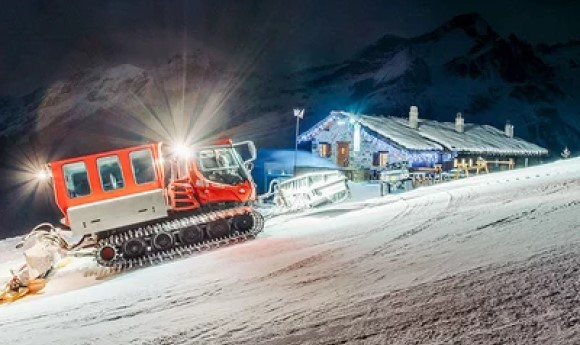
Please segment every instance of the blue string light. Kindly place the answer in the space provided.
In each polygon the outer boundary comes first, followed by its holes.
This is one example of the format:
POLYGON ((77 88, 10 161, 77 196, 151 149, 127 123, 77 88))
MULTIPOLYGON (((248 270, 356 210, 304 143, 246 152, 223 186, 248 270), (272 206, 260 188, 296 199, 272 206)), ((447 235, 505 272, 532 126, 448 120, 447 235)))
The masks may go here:
MULTIPOLYGON (((407 161, 410 167, 432 167, 433 165, 452 160, 458 154, 454 152, 430 151, 426 150, 409 150, 398 146, 372 134, 363 128, 361 128, 361 141, 371 145, 374 151, 388 151, 389 163, 393 163, 403 161, 407 161)), ((303 134, 299 137, 299 141, 311 141, 316 138, 319 134, 334 123, 340 120, 344 121, 343 117, 340 118, 336 115, 331 115, 303 134)), ((343 126, 343 130, 348 130, 352 127, 353 121, 349 121, 350 126, 343 126)))

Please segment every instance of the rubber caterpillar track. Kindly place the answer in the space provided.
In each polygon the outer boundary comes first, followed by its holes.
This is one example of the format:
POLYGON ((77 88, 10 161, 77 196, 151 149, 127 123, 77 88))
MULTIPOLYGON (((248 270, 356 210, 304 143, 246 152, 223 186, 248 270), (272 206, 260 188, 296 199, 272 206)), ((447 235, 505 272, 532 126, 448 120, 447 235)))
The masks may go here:
POLYGON ((253 210, 248 205, 236 208, 211 212, 207 213, 164 222, 118 233, 102 239, 98 243, 95 253, 97 261, 101 267, 105 267, 117 272, 129 270, 140 267, 153 265, 180 257, 187 256, 192 254, 247 241, 254 238, 264 229, 264 219, 261 214, 253 210), (141 255, 127 256, 127 246, 133 244, 142 245, 146 248, 141 255), (187 234, 193 232, 202 231, 202 241, 195 242, 193 237, 187 234), (109 251, 113 257, 109 260, 104 260, 101 254, 103 250, 109 251), (212 237, 211 228, 224 236, 212 237), (169 247, 161 249, 157 244, 161 243, 169 247), (243 227, 235 222, 242 222, 243 227), (227 223, 228 229, 224 228, 227 223))

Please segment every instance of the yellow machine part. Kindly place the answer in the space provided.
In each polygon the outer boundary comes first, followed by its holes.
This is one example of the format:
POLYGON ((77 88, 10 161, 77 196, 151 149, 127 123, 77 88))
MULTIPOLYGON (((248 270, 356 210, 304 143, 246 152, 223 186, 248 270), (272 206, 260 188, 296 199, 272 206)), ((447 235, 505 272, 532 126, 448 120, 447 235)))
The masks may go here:
POLYGON ((10 287, 10 283, 6 285, 5 289, 0 293, 0 304, 5 303, 13 302, 31 294, 35 294, 42 290, 46 285, 46 279, 32 279, 28 281, 27 286, 22 286, 15 290, 10 287))

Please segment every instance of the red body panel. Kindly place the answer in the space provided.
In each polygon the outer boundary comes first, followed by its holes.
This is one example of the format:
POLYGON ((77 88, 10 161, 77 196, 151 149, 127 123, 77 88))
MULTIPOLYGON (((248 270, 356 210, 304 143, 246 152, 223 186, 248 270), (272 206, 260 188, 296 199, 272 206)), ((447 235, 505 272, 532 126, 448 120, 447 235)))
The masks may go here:
MULTIPOLYGON (((52 171, 54 192, 56 203, 65 217, 64 224, 68 225, 67 211, 70 207, 98 202, 158 189, 164 189, 167 197, 167 204, 172 211, 176 212, 195 209, 204 204, 220 202, 245 202, 251 200, 255 197, 254 185, 251 180, 246 180, 239 184, 235 185, 220 184, 209 180, 203 176, 194 161, 187 162, 187 174, 169 183, 167 187, 165 186, 164 165, 171 162, 164 163, 161 150, 161 143, 154 143, 62 160, 51 162, 50 167, 52 171), (91 194, 85 196, 69 197, 62 167, 68 163, 85 162, 91 194), (97 164, 97 159, 114 155, 118 156, 123 176, 124 184, 123 188, 106 191, 102 189, 97 164), (150 149, 153 156, 156 179, 152 182, 137 184, 133 174, 129 153, 143 149, 150 149)), ((227 139, 218 144, 222 145, 231 145, 231 140, 227 139)))
POLYGON ((253 199, 252 189, 254 188, 252 182, 246 180, 244 182, 234 186, 222 184, 211 181, 203 176, 203 175, 194 163, 190 168, 190 179, 199 200, 201 204, 216 202, 223 202, 234 201, 245 202, 253 199))
POLYGON ((66 217, 68 208, 74 206, 87 204, 152 190, 164 188, 164 172, 162 164, 161 151, 161 143, 154 143, 89 155, 52 162, 49 164, 52 171, 54 193, 56 202, 59 208, 65 217, 65 223, 68 224, 66 217), (125 182, 124 188, 108 191, 104 191, 101 185, 96 161, 98 158, 110 156, 113 155, 118 155, 125 182), (84 162, 86 166, 89 179, 89 183, 91 192, 89 195, 70 198, 67 192, 67 188, 64 179, 63 166, 69 163, 74 163, 76 162, 84 162), (133 176, 129 156, 131 152, 149 148, 153 156, 156 180, 147 183, 137 184, 133 176))

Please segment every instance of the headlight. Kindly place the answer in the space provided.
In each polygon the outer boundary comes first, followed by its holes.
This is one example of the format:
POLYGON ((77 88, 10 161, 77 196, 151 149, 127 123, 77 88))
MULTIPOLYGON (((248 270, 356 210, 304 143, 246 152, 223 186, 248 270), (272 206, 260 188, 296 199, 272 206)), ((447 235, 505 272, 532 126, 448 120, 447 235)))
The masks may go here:
POLYGON ((171 149, 175 157, 181 159, 186 159, 190 157, 192 152, 191 153, 191 148, 190 148, 183 144, 176 144, 178 145, 174 145, 171 149))
POLYGON ((50 171, 46 169, 40 169, 36 174, 36 178, 41 181, 44 181, 49 179, 52 177, 50 171))

